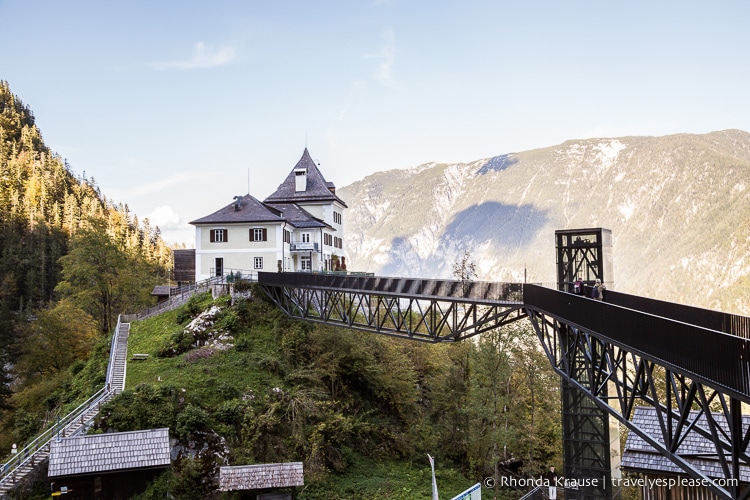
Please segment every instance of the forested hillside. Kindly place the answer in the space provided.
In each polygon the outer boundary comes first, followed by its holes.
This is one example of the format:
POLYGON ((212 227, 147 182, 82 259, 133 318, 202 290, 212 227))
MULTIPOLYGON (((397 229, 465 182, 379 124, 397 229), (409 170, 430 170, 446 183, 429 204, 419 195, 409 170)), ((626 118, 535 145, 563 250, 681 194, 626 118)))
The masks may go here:
POLYGON ((158 229, 130 213, 127 205, 118 204, 102 195, 93 177, 75 174, 69 165, 46 146, 30 108, 12 93, 7 82, 0 81, 0 424, 4 438, 23 428, 22 434, 39 427, 71 394, 63 396, 64 386, 77 362, 86 358, 99 338, 110 332, 118 313, 150 304, 153 284, 160 283, 171 260, 171 252, 162 240, 158 229))

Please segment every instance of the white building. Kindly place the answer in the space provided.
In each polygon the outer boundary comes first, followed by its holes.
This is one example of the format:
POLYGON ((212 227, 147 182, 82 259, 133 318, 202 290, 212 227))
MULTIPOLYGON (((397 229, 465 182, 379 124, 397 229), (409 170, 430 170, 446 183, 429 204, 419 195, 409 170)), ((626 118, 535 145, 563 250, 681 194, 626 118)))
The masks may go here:
POLYGON ((327 182, 305 148, 302 157, 276 191, 262 202, 250 195, 234 196, 234 201, 214 213, 190 222, 196 227, 195 280, 199 281, 213 276, 262 271, 271 272, 326 271, 345 268, 345 255, 343 233, 343 213, 347 206, 336 194, 334 183, 327 182))

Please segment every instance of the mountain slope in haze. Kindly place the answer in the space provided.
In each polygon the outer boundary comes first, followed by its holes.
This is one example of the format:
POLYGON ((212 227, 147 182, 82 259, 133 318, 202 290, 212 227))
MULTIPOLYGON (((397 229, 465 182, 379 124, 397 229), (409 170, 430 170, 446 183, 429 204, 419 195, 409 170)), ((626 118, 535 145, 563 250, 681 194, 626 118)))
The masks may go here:
POLYGON ((350 269, 392 276, 452 278, 452 267, 467 250, 476 264, 479 280, 506 281, 555 282, 555 230, 600 227, 613 230, 614 288, 629 293, 743 314, 750 311, 750 133, 730 129, 703 135, 681 134, 659 137, 630 137, 574 140, 552 147, 504 155, 462 164, 426 164, 410 169, 376 173, 339 190, 349 206, 345 230, 350 269))

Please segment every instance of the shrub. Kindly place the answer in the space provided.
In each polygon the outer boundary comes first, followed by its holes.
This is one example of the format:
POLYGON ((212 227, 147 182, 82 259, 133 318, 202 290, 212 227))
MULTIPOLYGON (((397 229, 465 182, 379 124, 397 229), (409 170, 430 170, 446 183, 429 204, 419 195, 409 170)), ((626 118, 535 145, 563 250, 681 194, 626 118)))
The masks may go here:
POLYGON ((222 402, 215 411, 215 418, 220 422, 227 424, 234 424, 239 423, 244 412, 244 407, 242 402, 236 399, 222 402))
POLYGON ((16 440, 21 443, 25 442, 32 438, 41 427, 41 423, 39 419, 30 413, 22 409, 15 412, 15 420, 13 430, 13 435, 16 440))
POLYGON ((176 423, 176 432, 178 436, 185 439, 189 439, 192 433, 198 431, 203 430, 207 427, 209 419, 208 413, 199 407, 189 404, 188 404, 182 412, 177 416, 176 423))
POLYGON ((157 353, 157 357, 173 357, 189 350, 195 340, 193 336, 184 330, 180 330, 172 334, 171 339, 161 347, 157 353))
POLYGON ((240 280, 236 280, 234 284, 234 288, 235 292, 244 292, 252 289, 252 282, 248 280, 242 279, 238 279, 240 280))
POLYGON ((237 313, 234 309, 228 308, 223 310, 220 315, 215 324, 215 327, 218 329, 232 332, 236 331, 238 325, 240 321, 237 313))

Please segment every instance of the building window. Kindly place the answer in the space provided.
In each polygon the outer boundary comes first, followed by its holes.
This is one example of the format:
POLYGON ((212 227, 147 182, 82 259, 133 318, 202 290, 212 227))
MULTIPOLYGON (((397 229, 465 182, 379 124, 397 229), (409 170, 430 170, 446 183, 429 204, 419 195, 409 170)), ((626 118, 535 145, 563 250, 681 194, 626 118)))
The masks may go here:
POLYGON ((301 260, 301 268, 303 271, 307 271, 311 270, 311 258, 309 257, 302 257, 301 260))
POLYGON ((263 257, 254 257, 254 269, 263 269, 263 257))
POLYGON ((324 233, 324 244, 330 246, 334 245, 333 244, 333 239, 332 235, 328 234, 329 233, 324 233))
POLYGON ((302 236, 302 242, 305 243, 309 243, 310 241, 310 233, 302 233, 301 238, 302 236))
POLYGON ((334 222, 338 224, 342 224, 342 214, 337 212, 333 212, 333 218, 334 222))
POLYGON ((284 230, 284 242, 287 243, 291 243, 291 232, 284 230))
POLYGON ((255 228, 250 230, 250 241, 267 241, 267 228, 255 228))
POLYGON ((228 242, 228 234, 226 229, 211 229, 210 232, 210 242, 214 242, 218 243, 223 242, 228 242))

